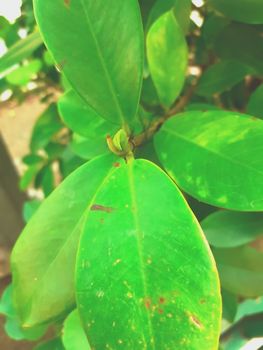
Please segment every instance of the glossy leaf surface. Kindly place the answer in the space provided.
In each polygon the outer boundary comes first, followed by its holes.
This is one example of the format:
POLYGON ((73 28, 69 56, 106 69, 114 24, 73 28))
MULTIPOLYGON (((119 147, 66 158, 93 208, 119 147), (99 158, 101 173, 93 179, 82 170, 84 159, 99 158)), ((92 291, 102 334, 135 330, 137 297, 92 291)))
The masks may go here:
POLYGON ((236 247, 253 241, 258 238, 263 237, 263 213, 244 213, 229 211, 218 211, 208 216, 208 217, 203 220, 201 225, 210 244, 216 247, 221 248, 236 247))
POLYGON ((212 6, 216 10, 220 12, 224 15, 234 20, 242 22, 254 24, 258 24, 263 23, 263 4, 262 0, 208 0, 208 4, 212 6))
POLYGON ((165 107, 171 106, 181 92, 185 78, 188 59, 188 51, 186 42, 182 31, 172 11, 170 11, 161 16, 151 27, 148 33, 147 40, 147 54, 150 72, 160 100, 165 107))
POLYGON ((213 254, 216 260, 217 266, 219 272, 221 285, 228 291, 239 296, 246 297, 257 297, 263 295, 263 253, 249 246, 241 246, 241 247, 225 249, 213 248, 213 254))
POLYGON ((45 42, 52 54, 59 68, 66 76, 72 85, 87 102, 93 108, 103 117, 118 124, 124 124, 131 121, 136 115, 141 87, 143 64, 143 39, 141 18, 137 0, 117 0, 113 2, 109 0, 82 0, 60 1, 46 0, 34 0, 36 18, 45 42))
POLYGON ((4 56, 0 58, 0 73, 2 73, 6 71, 23 60, 30 56, 42 43, 43 42, 41 37, 39 33, 37 32, 36 32, 29 35, 24 39, 19 41, 11 47, 8 51, 4 56))
POLYGON ((220 93, 224 91, 229 89, 242 80, 247 75, 250 73, 251 69, 247 66, 237 61, 222 61, 210 66, 202 75, 199 81, 196 92, 198 95, 205 96, 212 96, 213 94, 220 93))
POLYGON ((67 318, 64 324, 62 339, 64 346, 66 350, 90 350, 90 347, 88 342, 87 337, 81 324, 79 314, 77 310, 74 310, 67 318))
POLYGON ((180 192, 171 180, 156 166, 146 160, 136 160, 126 164, 122 161, 117 169, 107 180, 94 199, 94 204, 84 227, 78 253, 76 273, 76 290, 78 309, 92 349, 174 349, 178 348, 191 349, 217 349, 221 303, 220 299, 218 278, 213 259, 200 228, 195 218, 180 192))
POLYGON ((73 284, 76 252, 80 233, 87 209, 92 202, 95 193, 112 171, 115 156, 109 155, 94 160, 84 165, 71 175, 45 200, 27 225, 18 240, 13 251, 11 260, 13 276, 15 306, 24 325, 30 326, 48 321, 59 316, 73 306, 75 301, 73 284))
POLYGON ((247 112, 252 115, 257 117, 263 119, 263 84, 261 84, 252 94, 248 102, 247 108, 247 112))
POLYGON ((169 174, 183 190, 199 200, 212 205, 236 210, 251 211, 263 211, 263 190, 262 186, 263 172, 263 161, 261 155, 263 132, 263 121, 249 116, 233 112, 221 111, 200 112, 194 111, 181 114, 170 119, 164 124, 160 132, 156 134, 155 141, 157 152, 161 162, 169 174))

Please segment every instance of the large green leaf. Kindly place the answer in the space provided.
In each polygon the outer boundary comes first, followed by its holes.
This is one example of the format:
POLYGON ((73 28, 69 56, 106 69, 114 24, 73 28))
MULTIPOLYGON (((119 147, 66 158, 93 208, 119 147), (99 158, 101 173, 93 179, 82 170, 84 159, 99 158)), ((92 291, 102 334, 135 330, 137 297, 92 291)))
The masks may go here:
POLYGON ((263 84, 261 84, 251 95, 247 105, 247 112, 252 115, 257 117, 263 119, 263 84))
POLYGON ((34 0, 36 18, 45 42, 60 69, 66 76, 74 88, 100 115, 111 121, 122 125, 132 121, 136 114, 141 87, 143 64, 143 37, 139 6, 137 0, 102 0, 72 0, 68 1, 62 0, 55 1, 51 0, 34 0))
POLYGON ((229 211, 219 211, 210 215, 202 221, 201 225, 210 244, 216 247, 221 248, 236 247, 253 241, 260 237, 263 237, 263 213, 244 213, 229 211))
POLYGON ((220 93, 224 91, 229 89, 241 81, 244 77, 250 73, 251 69, 247 66, 237 61, 222 61, 210 66, 203 74, 200 79, 196 91, 198 95, 205 96, 212 96, 213 94, 220 93))
POLYGON ((244 297, 255 297, 263 295, 263 253, 249 246, 241 246, 241 247, 225 249, 214 248, 213 253, 215 257, 220 276, 220 280, 223 288, 232 293, 244 297))
POLYGON ((249 116, 233 112, 221 111, 214 111, 202 112, 192 111, 175 116, 166 122, 155 138, 155 145, 161 162, 169 174, 183 190, 199 200, 216 206, 243 211, 263 211, 263 189, 262 185, 263 175, 263 160, 261 154, 263 134, 263 121, 249 116))
POLYGON ((106 140, 106 136, 104 137, 100 136, 96 138, 86 138, 81 136, 77 134, 74 134, 73 137, 71 144, 70 142, 70 147, 73 152, 80 157, 86 159, 91 159, 99 155, 101 155, 109 152, 109 148, 108 148, 106 140))
POLYGON ((67 91, 60 99, 58 103, 58 108, 62 118, 66 125, 71 129, 78 134, 87 138, 93 138, 103 137, 105 138, 107 134, 111 135, 117 133, 119 127, 102 118, 83 100, 73 91, 67 91))
POLYGON ((75 301, 73 284, 76 252, 80 233, 88 208, 93 202, 95 194, 115 168, 113 164, 115 156, 110 155, 98 158, 84 165, 71 175, 45 200, 30 221, 19 238, 14 248, 11 261, 12 265, 14 294, 15 305, 22 321, 25 326, 31 326, 48 321, 59 316, 73 306, 75 301))
POLYGON ((12 67, 28 57, 42 44, 42 40, 39 33, 35 32, 26 37, 25 39, 21 40, 12 46, 4 56, 0 58, 0 73, 3 73, 12 67))
POLYGON ((208 0, 208 4, 212 6, 216 10, 220 12, 226 16, 234 20, 242 22, 256 24, 263 23, 263 4, 262 0, 208 0))
POLYGON ((147 36, 147 54, 150 72, 161 102, 166 107, 171 106, 182 90, 185 79, 188 57, 188 51, 186 42, 182 31, 172 11, 171 11, 161 16, 151 27, 147 36))
POLYGON ((214 49, 217 54, 223 59, 228 60, 235 60, 249 66, 255 70, 258 74, 263 75, 263 42, 262 31, 256 26, 247 25, 240 23, 231 23, 222 30, 216 37, 214 41, 214 49))
POLYGON ((86 335, 82 326, 81 323, 79 315, 78 310, 74 310, 67 318, 65 321, 63 331, 62 339, 64 346, 66 350, 90 350, 90 348, 86 335))
POLYGON ((180 192, 174 184, 158 167, 146 160, 135 160, 126 164, 121 161, 119 166, 96 195, 92 209, 84 226, 78 253, 76 272, 76 290, 78 309, 92 349, 98 349, 180 349, 217 349, 221 311, 221 304, 218 279, 213 259, 199 225, 180 192))

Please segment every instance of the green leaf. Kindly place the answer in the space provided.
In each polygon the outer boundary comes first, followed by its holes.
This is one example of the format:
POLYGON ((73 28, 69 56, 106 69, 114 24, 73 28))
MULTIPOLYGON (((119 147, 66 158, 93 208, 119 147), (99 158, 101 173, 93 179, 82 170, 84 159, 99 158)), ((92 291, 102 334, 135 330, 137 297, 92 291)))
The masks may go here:
POLYGON ((66 125, 72 130, 76 133, 87 138, 92 138, 94 139, 100 137, 105 139, 108 134, 115 134, 119 128, 114 124, 102 118, 83 100, 73 91, 69 91, 63 95, 60 99, 58 103, 58 108, 61 116, 66 125))
POLYGON ((158 167, 146 160, 134 160, 127 164, 122 161, 97 194, 84 226, 78 252, 76 272, 76 294, 79 313, 87 333, 91 348, 102 349, 163 349, 217 349, 221 306, 218 278, 213 259, 200 228, 194 216, 177 187, 158 167))
POLYGON ((247 105, 247 112, 252 115, 257 117, 263 119, 263 84, 261 84, 252 94, 247 105))
POLYGON ((150 72, 158 94, 162 104, 166 107, 170 107, 179 95, 182 89, 184 84, 188 59, 188 51, 186 42, 183 34, 172 11, 171 11, 161 16, 154 24, 153 24, 148 33, 147 40, 147 54, 150 72))
POLYGON ((0 72, 1 74, 28 57, 42 44, 42 40, 39 33, 38 32, 34 32, 26 37, 26 38, 21 40, 12 46, 4 56, 0 58, 0 72))
POLYGON ((141 87, 143 67, 143 34, 139 8, 137 0, 115 0, 113 4, 112 0, 99 0, 95 2, 91 0, 74 0, 68 1, 60 0, 56 1, 50 0, 34 0, 36 18, 45 42, 60 69, 66 76, 74 88, 87 102, 98 113, 103 117, 119 125, 124 125, 131 122, 136 115, 141 87))
POLYGON ((238 303, 237 296, 231 293, 224 290, 222 290, 222 294, 223 308, 223 319, 224 319, 230 322, 233 322, 235 318, 237 311, 238 307, 238 303))
POLYGON ((241 334, 237 329, 230 338, 229 336, 222 344, 222 347, 220 347, 220 350, 240 350, 248 341, 248 339, 244 338, 243 334, 241 334))
POLYGON ((239 296, 246 297, 256 297, 263 294, 263 253, 249 246, 241 246, 241 247, 225 249, 213 248, 213 255, 215 257, 222 287, 228 291, 239 296))
POLYGON ((222 30, 216 38, 214 42, 214 50, 222 59, 227 60, 235 60, 239 62, 249 66, 262 76, 263 72, 263 38, 261 34, 262 31, 256 26, 247 25, 239 23, 231 23, 222 30))
POLYGON ((29 220, 37 210, 39 207, 41 203, 41 201, 37 200, 30 200, 25 202, 23 208, 23 217, 25 222, 27 223, 29 220))
MULTIPOLYGON (((36 346, 33 350, 65 350, 63 346, 62 342, 60 338, 55 338, 57 339, 53 339, 40 344, 36 346)), ((82 349, 85 350, 87 349, 82 349)))
POLYGON ((39 164, 36 164, 29 166, 20 179, 19 184, 19 186, 20 190, 24 191, 30 186, 37 175, 38 173, 41 169, 43 165, 41 163, 37 163, 39 164))
POLYGON ((239 246, 253 241, 258 238, 263 237, 263 213, 244 213, 229 211, 217 211, 209 216, 203 220, 201 225, 210 244, 213 246, 220 248, 227 248, 239 246))
POLYGON ((57 134, 59 130, 63 129, 63 125, 60 121, 56 104, 51 104, 41 115, 38 119, 34 126, 32 133, 30 144, 30 148, 33 153, 45 147, 51 140, 53 136, 57 134))
POLYGON ((191 0, 183 0, 185 1, 177 0, 167 0, 165 1, 161 0, 157 0, 152 8, 148 18, 147 27, 148 28, 162 15, 172 9, 176 18, 177 21, 184 33, 187 33, 189 28, 190 20, 191 5, 191 0))
POLYGON ((262 0, 252 0, 254 1, 248 0, 207 0, 208 4, 215 9, 227 17, 231 18, 231 19, 236 21, 254 24, 258 24, 263 23, 263 4, 262 0))
POLYGON ((90 347, 85 333, 81 324, 81 323, 78 311, 74 310, 67 318, 64 324, 62 340, 65 348, 67 350, 90 350, 90 347))
POLYGON ((41 60, 37 59, 31 61, 26 64, 19 67, 10 73, 6 76, 6 79, 9 84, 19 86, 23 86, 30 82, 34 77, 40 70, 42 66, 42 64, 41 60))
POLYGON ((201 201, 215 206, 244 211, 263 211, 263 190, 262 186, 263 170, 263 162, 260 151, 262 147, 263 129, 263 121, 252 117, 234 112, 220 111, 201 112, 193 111, 180 114, 168 120, 163 126, 160 132, 156 134, 155 139, 156 150, 161 162, 168 173, 184 191, 201 201))
POLYGON ((34 340, 38 339, 42 337, 46 331, 46 327, 35 327, 31 329, 23 329, 20 324, 19 319, 14 308, 12 298, 13 289, 11 283, 5 290, 0 301, 0 314, 2 314, 6 317, 6 321, 4 327, 6 333, 11 339, 18 340, 34 340))
POLYGON ((237 322, 243 318, 245 317, 254 315, 259 313, 263 313, 263 297, 258 297, 260 298, 252 299, 248 299, 239 304, 236 315, 235 320, 235 322, 237 322))
POLYGON ((64 181, 42 204, 25 228, 18 240, 13 251, 11 261, 13 276, 15 306, 24 326, 32 326, 46 322, 58 317, 73 307, 75 301, 74 290, 74 280, 75 260, 80 232, 88 209, 93 202, 96 193, 106 180, 109 175, 115 170, 114 164, 115 156, 109 155, 89 162, 81 167, 64 181))
POLYGON ((251 72, 251 69, 247 66, 237 61, 222 61, 213 65, 212 65, 206 70, 205 70, 198 83, 196 91, 197 94, 203 96, 211 96, 218 93, 228 90, 241 81, 247 75, 251 72))
POLYGON ((99 155, 101 155, 109 152, 109 149, 107 145, 106 138, 106 137, 99 136, 95 138, 86 138, 76 134, 75 135, 74 133, 72 142, 70 143, 70 147, 73 152, 80 157, 88 160, 93 158, 99 155))

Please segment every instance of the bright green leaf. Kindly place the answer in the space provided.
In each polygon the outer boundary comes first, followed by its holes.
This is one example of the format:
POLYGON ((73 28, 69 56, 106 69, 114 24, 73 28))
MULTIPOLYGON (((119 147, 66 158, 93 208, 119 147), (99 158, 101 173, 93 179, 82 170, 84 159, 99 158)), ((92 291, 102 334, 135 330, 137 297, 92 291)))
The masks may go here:
POLYGON ((221 312, 221 304, 218 279, 213 259, 199 225, 180 192, 171 180, 154 164, 144 160, 134 160, 127 164, 121 161, 120 165, 111 175, 97 193, 85 224, 79 247, 76 272, 76 291, 79 313, 87 333, 91 348, 102 349, 179 349, 217 349, 221 312))
POLYGON ((106 138, 107 137, 103 137, 99 136, 95 138, 86 138, 76 134, 75 135, 74 133, 72 142, 70 143, 70 147, 73 152, 80 157, 88 160, 93 158, 99 155, 101 155, 109 152, 109 149, 107 145, 106 138))
POLYGON ((85 333, 80 320, 79 314, 77 310, 74 310, 67 318, 64 324, 62 340, 65 348, 67 350, 90 350, 90 347, 85 333))
POLYGON ((225 249, 213 248, 213 255, 215 257, 222 287, 228 291, 239 296, 246 297, 256 297, 263 294, 263 253, 249 246, 241 246, 241 247, 225 249))
POLYGON ((123 125, 132 121, 136 114, 141 87, 143 67, 143 35, 139 8, 137 0, 126 1, 118 0, 113 1, 109 0, 74 0, 68 1, 60 0, 56 1, 50 0, 34 0, 36 18, 45 42, 48 48, 52 53, 59 68, 66 76, 74 88, 88 103, 98 113, 105 118, 119 125, 123 125))
POLYGON ((71 129, 78 134, 87 138, 92 138, 94 139, 100 137, 105 139, 108 133, 111 135, 116 133, 119 128, 115 125, 108 121, 102 118, 84 101, 73 91, 69 91, 61 97, 58 103, 58 108, 61 116, 66 125, 71 129))
POLYGON ((149 31, 147 38, 147 54, 150 72, 161 102, 166 107, 170 107, 179 95, 182 89, 184 84, 188 59, 188 51, 186 42, 182 31, 178 24, 172 10, 159 18, 152 26, 149 31))
POLYGON ((7 75, 6 78, 7 82, 12 85, 23 86, 30 82, 34 77, 40 70, 42 66, 42 64, 41 60, 37 59, 31 61, 26 64, 19 67, 7 75))
POLYGON ((213 246, 220 248, 227 248, 239 246, 253 241, 260 237, 263 237, 263 213, 245 213, 229 211, 217 211, 209 216, 203 220, 201 225, 210 244, 213 246))
POLYGON ((157 152, 161 162, 169 174, 183 190, 195 198, 206 203, 216 206, 235 210, 252 211, 263 211, 263 190, 262 186, 263 172, 263 161, 260 150, 262 146, 263 132, 263 121, 241 113, 222 111, 215 111, 201 112, 193 111, 180 114, 168 120, 163 126, 160 132, 156 134, 155 141, 157 152))
POLYGON ((247 105, 247 112, 252 115, 257 117, 263 119, 263 84, 261 84, 252 94, 247 105))
POLYGON ((92 204, 96 193, 106 180, 109 175, 115 170, 114 164, 115 156, 109 155, 87 163, 81 167, 64 181, 42 204, 23 231, 14 248, 11 259, 13 276, 15 306, 24 325, 31 326, 52 320, 67 311, 73 306, 75 301, 74 292, 74 280, 75 260, 80 232, 88 209, 92 204))
POLYGON ((42 44, 42 40, 39 33, 37 32, 36 32, 29 35, 24 39, 21 40, 12 46, 4 56, 0 58, 0 72, 1 74, 11 68, 15 65, 19 63, 23 60, 27 58, 42 44))
POLYGON ((254 24, 258 24, 263 23, 263 4, 262 0, 207 0, 208 4, 216 10, 220 12, 224 15, 236 21, 254 24))
POLYGON ((245 65, 237 61, 222 61, 213 65, 212 65, 206 70, 205 70, 198 83, 196 91, 197 94, 203 96, 212 96, 213 94, 220 93, 229 89, 239 82, 244 79, 244 77, 250 73, 251 69, 245 65))

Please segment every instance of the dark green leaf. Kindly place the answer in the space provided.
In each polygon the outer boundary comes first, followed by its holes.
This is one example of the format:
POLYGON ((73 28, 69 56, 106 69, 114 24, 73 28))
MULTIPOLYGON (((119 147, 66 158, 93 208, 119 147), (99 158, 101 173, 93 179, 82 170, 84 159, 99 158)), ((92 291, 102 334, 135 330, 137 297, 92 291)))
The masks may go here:
POLYGON ((2 73, 6 71, 10 68, 19 63, 23 60, 30 56, 42 43, 42 40, 38 32, 36 32, 29 35, 24 39, 23 39, 18 42, 8 50, 8 51, 4 56, 0 58, 0 73, 2 73))
POLYGON ((68 127, 78 134, 88 138, 92 138, 94 139, 100 137, 105 139, 108 134, 114 134, 118 131, 118 127, 110 122, 102 118, 83 100, 73 91, 69 91, 60 98, 58 105, 59 111, 63 120, 68 127))
POLYGON ((136 114, 140 94, 143 68, 143 35, 139 8, 137 0, 124 1, 120 0, 111 1, 111 0, 74 0, 68 1, 60 0, 56 1, 50 0, 34 0, 36 18, 47 46, 53 55, 59 68, 66 76, 74 88, 88 103, 95 110, 103 117, 115 123, 123 125, 132 121, 136 114))
POLYGON ((242 22, 254 24, 258 24, 263 23, 263 4, 262 0, 252 0, 254 1, 248 0, 207 0, 208 4, 216 10, 220 12, 224 15, 234 20, 242 22))
POLYGON ((78 309, 92 348, 101 349, 180 349, 217 349, 221 305, 218 279, 213 260, 197 221, 176 186, 158 167, 145 160, 134 160, 127 164, 122 161, 97 193, 85 224, 78 252, 76 285, 78 309))
POLYGON ((13 276, 15 305, 22 321, 25 326, 31 326, 52 320, 65 312, 73 306, 75 301, 74 292, 74 283, 75 257, 80 233, 87 211, 93 203, 94 196, 100 187, 115 169, 113 165, 115 156, 110 155, 97 159, 84 165, 65 180, 42 204, 30 221, 19 238, 14 248, 11 259, 13 276))
POLYGON ((64 324, 62 340, 65 348, 67 350, 90 350, 90 347, 85 333, 80 320, 79 314, 77 310, 75 310, 68 316, 64 324))
POLYGON ((243 318, 245 317, 254 315, 259 313, 263 313, 263 297, 261 297, 254 299, 250 299, 246 300, 239 304, 237 311, 236 317, 235 318, 235 322, 237 322, 243 318))
POLYGON ((263 72, 263 40, 262 33, 259 29, 254 26, 237 23, 232 23, 225 27, 216 38, 214 45, 214 49, 219 56, 223 59, 228 60, 235 60, 239 62, 249 66, 262 76, 263 72))
POLYGON ((247 107, 247 112, 252 115, 257 117, 263 119, 263 84, 261 84, 253 93, 250 97, 247 107))
POLYGON ((199 81, 196 91, 197 94, 203 96, 212 96, 213 94, 220 93, 224 91, 229 89, 239 82, 244 79, 244 77, 250 73, 251 69, 247 66, 237 61, 222 61, 213 65, 212 65, 204 72, 199 81))
POLYGON ((182 89, 184 84, 188 59, 188 51, 186 42, 182 31, 178 24, 172 10, 159 18, 152 26, 149 31, 147 38, 147 54, 150 72, 161 102, 166 107, 170 107, 179 95, 182 89))
POLYGON ((263 237, 263 213, 244 213, 229 211, 219 211, 212 214, 202 221, 202 227, 208 240, 210 244, 216 247, 221 248, 236 247, 253 241, 260 237, 263 237))
POLYGON ((237 296, 227 291, 223 290, 222 291, 223 310, 223 319, 224 319, 230 322, 233 322, 235 318, 237 311, 238 307, 238 303, 237 296))
MULTIPOLYGON (((40 344, 33 349, 34 350, 64 350, 64 348, 62 342, 60 338, 56 338, 40 344)), ((78 349, 81 350, 87 350, 85 349, 78 349)))
POLYGON ((214 248, 213 253, 216 260, 218 270, 219 270, 220 279, 222 287, 228 291, 239 296, 246 297, 256 297, 263 294, 263 253, 249 246, 241 246, 241 247, 225 249, 214 248))
POLYGON ((52 138, 63 126, 59 118, 56 104, 51 104, 43 113, 39 118, 34 126, 32 133, 30 144, 30 148, 32 152, 36 152, 40 149, 44 148, 50 142, 52 138))
POLYGON ((192 111, 175 116, 167 121, 155 138, 156 149, 161 162, 169 174, 183 190, 199 200, 212 205, 236 210, 251 211, 263 211, 263 190, 262 186, 263 172, 263 160, 261 156, 263 133, 263 121, 252 117, 234 112, 220 111, 214 111, 202 112, 192 111))

